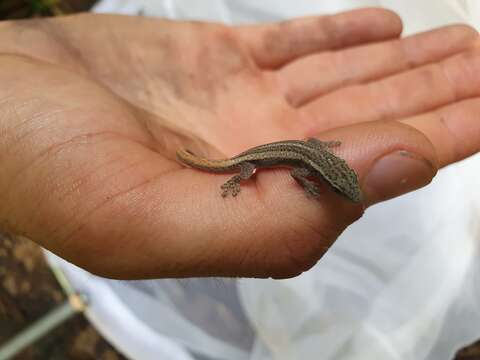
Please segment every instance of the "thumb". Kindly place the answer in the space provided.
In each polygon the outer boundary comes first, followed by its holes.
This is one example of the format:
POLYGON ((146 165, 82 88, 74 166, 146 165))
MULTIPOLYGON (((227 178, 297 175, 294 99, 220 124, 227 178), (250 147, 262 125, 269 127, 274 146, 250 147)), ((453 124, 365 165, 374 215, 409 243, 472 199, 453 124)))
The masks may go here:
POLYGON ((424 134, 413 127, 394 121, 374 121, 354 125, 329 131, 322 134, 322 138, 340 138, 343 144, 338 151, 339 156, 345 158, 356 170, 359 176, 364 198, 364 204, 367 206, 399 196, 427 185, 435 175, 439 166, 434 146, 424 134))
POLYGON ((434 146, 424 134, 413 127, 394 121, 372 121, 330 130, 314 136, 324 141, 341 140, 342 146, 331 148, 336 154, 344 159, 357 173, 362 191, 364 207, 345 201, 330 191, 321 197, 318 209, 315 203, 306 198, 297 209, 297 219, 301 219, 302 226, 297 230, 295 238, 285 239, 291 256, 293 266, 278 267, 272 277, 279 278, 288 277, 297 275, 315 265, 341 233, 362 215, 365 208, 376 203, 387 200, 418 189, 430 183, 436 173, 439 166, 434 146), (283 272, 278 269, 287 270, 283 272))

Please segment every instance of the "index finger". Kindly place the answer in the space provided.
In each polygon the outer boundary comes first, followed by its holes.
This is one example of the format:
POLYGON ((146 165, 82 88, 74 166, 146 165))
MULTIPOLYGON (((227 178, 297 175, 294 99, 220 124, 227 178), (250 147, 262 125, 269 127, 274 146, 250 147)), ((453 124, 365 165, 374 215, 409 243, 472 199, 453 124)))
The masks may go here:
POLYGON ((477 118, 480 113, 480 97, 465 100, 437 109, 433 111, 401 120, 404 123, 416 128, 426 135, 435 147, 440 167, 443 167, 462 160, 480 151, 480 123, 477 118))
POLYGON ((389 10, 377 8, 367 8, 354 10, 332 15, 305 17, 282 22, 266 24, 242 26, 237 28, 238 35, 247 47, 257 65, 264 68, 276 68, 296 58, 317 52, 347 47, 360 44, 379 41, 398 37, 402 31, 402 22, 398 15, 389 10))

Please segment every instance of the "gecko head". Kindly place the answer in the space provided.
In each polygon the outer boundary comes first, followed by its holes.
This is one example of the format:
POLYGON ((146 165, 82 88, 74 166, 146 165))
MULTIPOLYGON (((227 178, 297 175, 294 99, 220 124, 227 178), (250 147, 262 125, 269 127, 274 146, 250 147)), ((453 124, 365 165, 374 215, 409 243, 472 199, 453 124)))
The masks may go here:
POLYGON ((351 201, 355 203, 361 203, 363 198, 361 189, 359 184, 358 177, 354 170, 350 168, 347 168, 342 171, 337 173, 337 175, 330 183, 335 192, 341 195, 351 201))
POLYGON ((321 163, 311 163, 312 166, 334 190, 336 192, 354 203, 358 203, 362 202, 362 194, 357 175, 355 171, 342 159, 335 156, 335 155, 328 153, 321 163))

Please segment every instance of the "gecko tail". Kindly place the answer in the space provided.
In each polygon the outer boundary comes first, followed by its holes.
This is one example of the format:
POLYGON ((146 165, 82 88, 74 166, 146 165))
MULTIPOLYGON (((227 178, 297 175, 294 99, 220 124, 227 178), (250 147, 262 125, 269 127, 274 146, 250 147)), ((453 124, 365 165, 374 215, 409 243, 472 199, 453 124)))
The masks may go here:
POLYGON ((203 160, 203 159, 197 156, 191 151, 187 149, 177 149, 176 154, 177 160, 183 164, 188 165, 194 167, 195 163, 199 160, 203 160))
POLYGON ((228 172, 230 167, 228 163, 230 159, 223 159, 215 160, 199 157, 189 150, 185 149, 179 149, 176 153, 177 160, 181 163, 188 166, 193 168, 198 169, 204 170, 212 172, 228 172))

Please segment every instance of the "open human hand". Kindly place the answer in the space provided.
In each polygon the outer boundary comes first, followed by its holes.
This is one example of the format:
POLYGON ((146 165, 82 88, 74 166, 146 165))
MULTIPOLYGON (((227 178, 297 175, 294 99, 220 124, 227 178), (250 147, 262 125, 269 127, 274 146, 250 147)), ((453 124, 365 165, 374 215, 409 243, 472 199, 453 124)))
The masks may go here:
POLYGON ((399 40, 402 25, 396 14, 380 9, 362 9, 332 16, 304 18, 280 23, 232 27, 216 24, 90 14, 61 18, 0 23, 0 229, 28 237, 61 256, 97 274, 118 278, 213 276, 292 277, 312 267, 346 227, 360 217, 365 207, 427 185, 439 168, 462 159, 480 150, 480 55, 477 32, 463 25, 446 27, 399 40), (284 168, 259 171, 254 179, 245 183, 238 197, 222 199, 219 188, 230 175, 215 175, 185 168, 175 161, 175 150, 181 146, 208 157, 229 157, 258 144, 285 139, 299 139, 312 136, 324 140, 341 140, 342 145, 334 150, 357 171, 366 203, 357 206, 326 189, 318 201, 309 199, 284 168))

